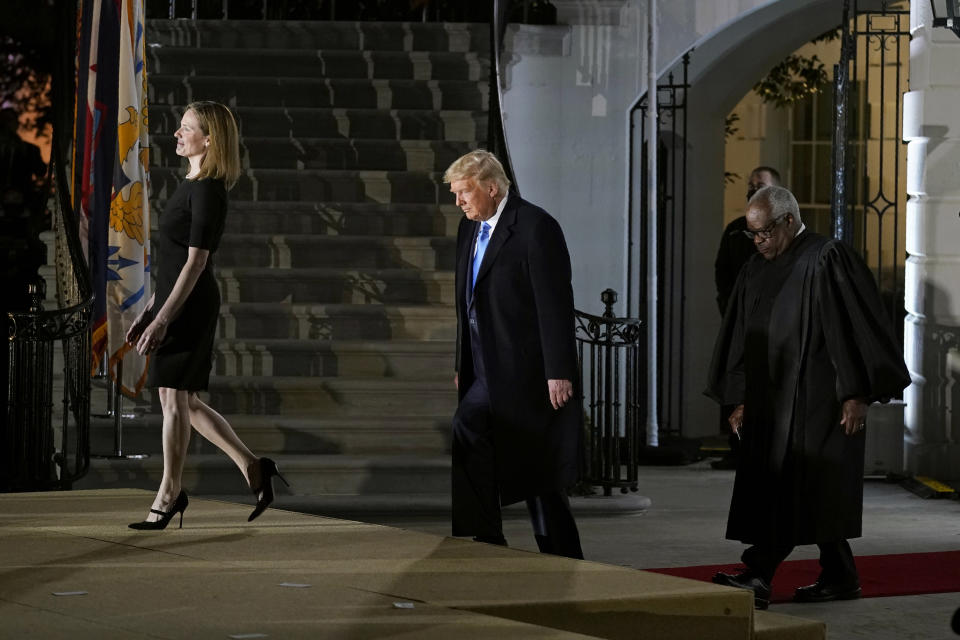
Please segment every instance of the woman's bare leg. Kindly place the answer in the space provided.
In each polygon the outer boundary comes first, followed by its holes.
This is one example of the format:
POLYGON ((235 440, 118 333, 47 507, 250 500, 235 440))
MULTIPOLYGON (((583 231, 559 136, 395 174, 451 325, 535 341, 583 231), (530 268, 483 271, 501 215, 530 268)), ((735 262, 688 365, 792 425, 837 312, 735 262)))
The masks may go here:
POLYGON ((229 456, 239 468, 250 487, 259 487, 260 479, 259 467, 256 463, 258 459, 245 445, 225 418, 215 410, 201 401, 196 393, 190 393, 188 399, 190 421, 195 430, 229 456))
MULTIPOLYGON (((159 393, 163 417, 162 437, 163 459, 163 475, 157 495, 151 508, 163 511, 169 510, 176 500, 181 490, 182 474, 190 437, 190 422, 187 391, 161 387, 159 393)), ((154 521, 159 519, 158 514, 150 513, 146 521, 154 521)))

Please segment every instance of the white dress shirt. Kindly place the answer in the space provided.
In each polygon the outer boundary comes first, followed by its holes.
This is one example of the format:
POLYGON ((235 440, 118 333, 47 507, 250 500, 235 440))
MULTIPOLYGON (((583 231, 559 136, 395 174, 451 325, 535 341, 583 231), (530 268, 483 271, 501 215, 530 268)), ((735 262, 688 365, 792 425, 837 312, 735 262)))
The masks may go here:
MULTIPOLYGON (((496 225, 505 207, 505 205, 509 196, 505 196, 500 202, 494 215, 490 219, 480 222, 481 226, 484 222, 490 226, 488 242, 490 238, 492 238, 496 225)), ((472 257, 476 255, 476 239, 472 253, 472 257)), ((479 232, 477 235, 477 240, 479 240, 479 232)))

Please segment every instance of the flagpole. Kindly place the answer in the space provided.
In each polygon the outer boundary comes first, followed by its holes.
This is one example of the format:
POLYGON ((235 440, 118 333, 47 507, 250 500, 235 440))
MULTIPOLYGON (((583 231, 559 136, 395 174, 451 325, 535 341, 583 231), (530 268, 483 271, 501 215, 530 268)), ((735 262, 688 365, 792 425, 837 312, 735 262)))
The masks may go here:
POLYGON ((123 396, 121 389, 123 370, 123 357, 117 360, 116 374, 112 389, 108 391, 108 397, 112 395, 112 406, 105 417, 113 417, 114 431, 114 449, 112 453, 104 454, 94 454, 90 457, 101 459, 144 459, 151 456, 145 453, 124 453, 122 446, 122 419, 137 417, 134 413, 123 414, 123 396))

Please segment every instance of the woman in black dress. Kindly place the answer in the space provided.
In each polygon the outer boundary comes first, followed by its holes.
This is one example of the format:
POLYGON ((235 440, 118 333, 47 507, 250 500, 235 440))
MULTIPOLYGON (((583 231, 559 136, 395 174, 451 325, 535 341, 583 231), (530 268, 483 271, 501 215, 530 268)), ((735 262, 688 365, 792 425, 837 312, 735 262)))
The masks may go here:
POLYGON ((198 392, 207 390, 220 305, 220 294, 213 272, 212 258, 223 234, 227 209, 227 190, 233 186, 240 174, 238 131, 232 112, 222 104, 207 101, 189 104, 182 117, 180 127, 174 134, 177 140, 176 153, 189 161, 189 173, 166 204, 153 245, 157 258, 156 291, 142 314, 133 323, 125 338, 142 354, 152 354, 147 386, 158 389, 163 416, 163 478, 147 519, 129 526, 135 529, 163 529, 178 512, 181 526, 188 499, 180 483, 192 427, 227 454, 237 464, 258 500, 249 521, 260 515, 273 500, 272 477, 280 475, 274 462, 268 458, 256 458, 244 444, 224 417, 199 399, 198 392))

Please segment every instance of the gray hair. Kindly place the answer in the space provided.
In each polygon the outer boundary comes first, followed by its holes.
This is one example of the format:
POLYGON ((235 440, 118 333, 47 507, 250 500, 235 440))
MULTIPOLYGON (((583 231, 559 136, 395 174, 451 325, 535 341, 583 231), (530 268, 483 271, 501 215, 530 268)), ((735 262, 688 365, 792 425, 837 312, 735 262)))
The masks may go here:
POLYGON ((495 155, 488 151, 481 149, 469 152, 459 158, 451 164, 444 174, 443 183, 450 183, 457 180, 470 179, 482 182, 495 182, 501 195, 507 195, 511 182, 507 177, 502 165, 495 155))
POLYGON ((751 198, 748 203, 748 208, 758 206, 767 209, 773 218, 777 218, 786 214, 791 214, 798 225, 802 222, 798 203, 793 194, 786 188, 779 186, 767 186, 758 190, 751 198))

